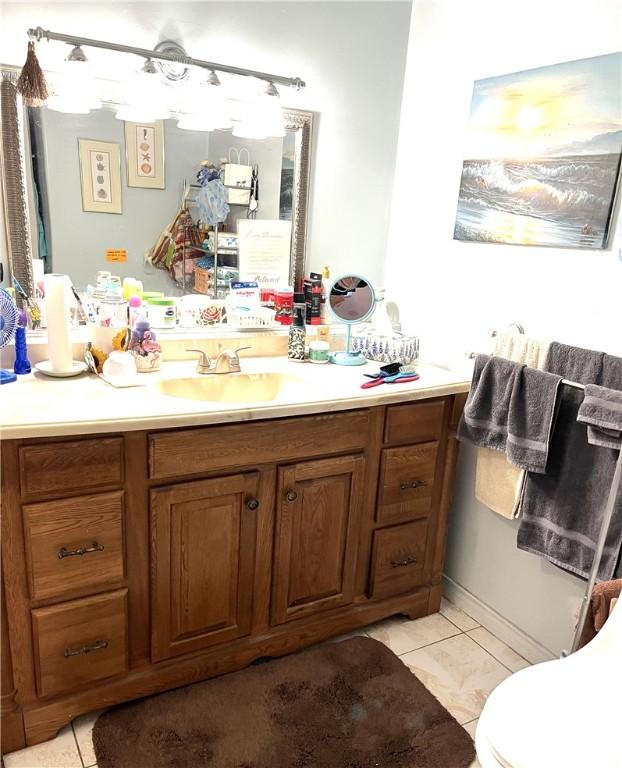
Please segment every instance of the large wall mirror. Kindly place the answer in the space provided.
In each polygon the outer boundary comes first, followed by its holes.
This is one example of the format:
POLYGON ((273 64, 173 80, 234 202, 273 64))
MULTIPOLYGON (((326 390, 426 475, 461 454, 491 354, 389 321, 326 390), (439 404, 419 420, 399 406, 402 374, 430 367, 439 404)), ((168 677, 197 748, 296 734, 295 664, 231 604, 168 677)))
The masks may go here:
MULTIPOLYGON (((200 185, 197 173, 209 163, 219 169, 231 161, 230 173, 225 180, 229 214, 219 226, 217 266, 235 276, 238 260, 235 236, 242 220, 276 223, 289 222, 281 231, 287 233, 289 257, 285 279, 294 284, 304 273, 309 179, 311 174, 313 113, 283 108, 285 135, 281 138, 243 138, 234 136, 231 130, 204 131, 181 129, 173 118, 155 123, 141 135, 136 124, 117 119, 112 102, 87 114, 64 113, 45 107, 25 107, 23 117, 25 183, 28 193, 32 256, 43 260, 46 272, 67 273, 78 290, 95 282, 97 271, 108 270, 122 278, 131 276, 142 281, 145 290, 160 291, 169 296, 194 292, 194 268, 197 263, 207 264, 215 243, 201 222, 198 201, 200 185), (183 265, 172 253, 174 234, 192 248, 183 248, 183 265), (182 209, 189 214, 185 220, 194 230, 170 228, 182 209), (168 240, 172 251, 162 259, 152 259, 156 247, 168 240), (245 189, 251 179, 252 193, 245 189)), ((11 272, 20 274, 20 259, 27 261, 30 254, 13 253, 11 272)), ((5 158, 5 174, 10 173, 15 159, 5 158)), ((19 119, 4 128, 19 131, 19 119)), ((218 278, 210 289, 216 294, 218 278)))

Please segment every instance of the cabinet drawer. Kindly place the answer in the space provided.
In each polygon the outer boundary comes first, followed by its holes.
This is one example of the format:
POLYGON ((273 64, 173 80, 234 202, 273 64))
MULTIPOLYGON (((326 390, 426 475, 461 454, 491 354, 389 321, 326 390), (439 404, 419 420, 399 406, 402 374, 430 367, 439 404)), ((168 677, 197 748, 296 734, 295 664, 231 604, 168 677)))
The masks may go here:
POLYGON ((20 446, 19 455, 21 490, 24 495, 46 494, 121 484, 123 477, 123 439, 120 437, 87 439, 20 446))
POLYGON ((37 688, 39 696, 50 696, 77 689, 85 684, 123 673, 127 668, 127 589, 39 609, 32 611, 37 688))
POLYGON ((419 445, 384 449, 382 453, 377 518, 378 523, 394 523, 426 516, 430 514, 433 498, 438 442, 419 445))
POLYGON ((64 597, 113 586, 124 577, 123 538, 123 491, 24 505, 23 510, 26 553, 30 594, 33 601, 56 597, 64 597))
POLYGON ((391 406, 387 407, 384 442, 397 444, 427 442, 439 439, 443 428, 443 421, 445 405, 445 399, 434 400, 391 406))
POLYGON ((424 519, 413 522, 375 531, 373 545, 370 590, 371 597, 377 598, 400 594, 411 590, 425 583, 427 576, 425 570, 425 562, 428 533, 428 519, 424 519))
POLYGON ((341 453, 364 449, 369 441, 370 414, 368 410, 354 410, 341 413, 273 420, 268 422, 256 422, 156 433, 149 436, 149 461, 150 477, 157 479, 283 461, 341 453))

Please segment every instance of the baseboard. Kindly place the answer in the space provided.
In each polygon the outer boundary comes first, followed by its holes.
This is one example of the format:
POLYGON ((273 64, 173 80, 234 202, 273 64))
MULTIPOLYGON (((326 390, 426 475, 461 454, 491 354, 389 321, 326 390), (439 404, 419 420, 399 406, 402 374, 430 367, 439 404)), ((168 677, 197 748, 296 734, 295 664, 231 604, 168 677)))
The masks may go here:
POLYGON ((446 598, 459 608, 476 620, 484 627, 526 659, 532 663, 537 663, 557 658, 558 656, 508 620, 495 610, 486 604, 462 586, 448 577, 443 575, 443 593, 446 598))

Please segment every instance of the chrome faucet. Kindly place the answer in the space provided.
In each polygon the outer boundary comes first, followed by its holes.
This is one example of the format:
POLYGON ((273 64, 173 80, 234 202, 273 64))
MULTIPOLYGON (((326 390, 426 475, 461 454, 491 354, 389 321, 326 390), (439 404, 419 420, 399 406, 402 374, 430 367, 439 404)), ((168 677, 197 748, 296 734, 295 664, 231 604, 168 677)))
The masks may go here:
POLYGON ((239 372, 241 371, 238 353, 252 348, 248 346, 235 349, 236 350, 226 349, 221 352, 216 359, 211 360, 204 351, 197 349, 187 349, 186 352, 196 352, 200 355, 197 365, 197 373, 202 374, 225 374, 239 372))

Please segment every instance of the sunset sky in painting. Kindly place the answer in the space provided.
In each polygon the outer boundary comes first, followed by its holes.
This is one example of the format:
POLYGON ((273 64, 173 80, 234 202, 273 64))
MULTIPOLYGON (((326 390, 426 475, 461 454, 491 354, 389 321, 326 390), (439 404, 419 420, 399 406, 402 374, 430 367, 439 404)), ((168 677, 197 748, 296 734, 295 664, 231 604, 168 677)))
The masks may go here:
MULTIPOLYGON (((557 155, 570 152, 569 144, 577 148, 577 142, 587 142, 595 136, 622 130, 622 53, 608 55, 574 61, 477 81, 474 85, 468 141, 465 156, 472 159, 517 158, 557 155)), ((585 151, 596 151, 586 145, 585 151)))

